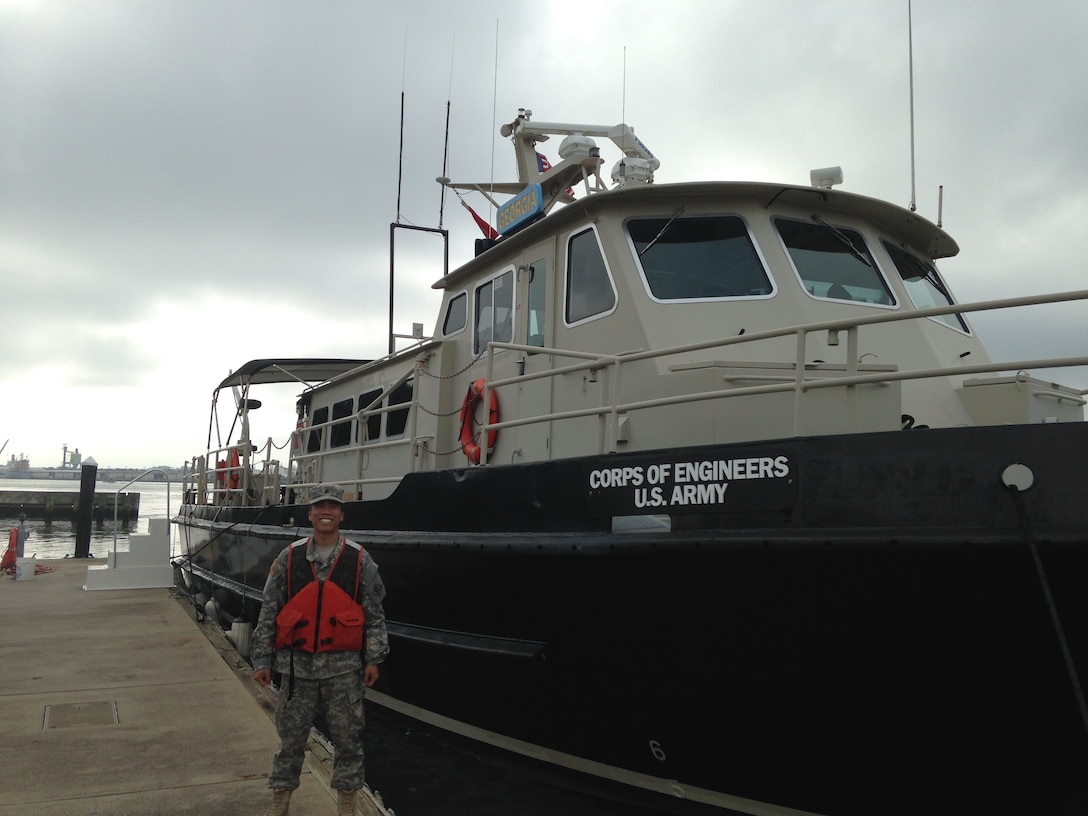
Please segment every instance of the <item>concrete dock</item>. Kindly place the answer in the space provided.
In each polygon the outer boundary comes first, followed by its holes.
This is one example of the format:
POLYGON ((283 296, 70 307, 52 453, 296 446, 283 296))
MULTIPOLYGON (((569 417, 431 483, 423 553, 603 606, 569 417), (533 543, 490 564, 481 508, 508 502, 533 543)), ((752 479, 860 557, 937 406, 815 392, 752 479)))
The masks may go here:
MULTIPOLYGON (((70 559, 41 563, 54 569, 20 581, 0 572, 0 729, 5 782, 0 788, 0 816, 84 816, 88 814, 179 816, 261 816, 271 800, 267 779, 278 738, 270 715, 273 695, 250 681, 248 668, 213 625, 197 623, 184 600, 172 589, 83 590, 89 566, 102 560, 70 559)), ((335 814, 335 795, 328 787, 329 757, 315 744, 291 804, 291 814, 335 814)), ((357 803, 357 814, 379 813, 365 802, 357 803)))

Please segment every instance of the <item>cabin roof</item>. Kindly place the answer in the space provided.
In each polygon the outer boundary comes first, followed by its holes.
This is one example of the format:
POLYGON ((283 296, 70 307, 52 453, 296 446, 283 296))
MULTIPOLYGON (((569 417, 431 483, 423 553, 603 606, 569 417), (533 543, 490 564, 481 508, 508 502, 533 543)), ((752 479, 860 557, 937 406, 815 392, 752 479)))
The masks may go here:
POLYGON ((217 390, 230 387, 254 384, 285 383, 291 382, 304 383, 322 382, 364 365, 371 361, 360 359, 326 358, 272 358, 251 360, 233 372, 219 384, 217 390))
POLYGON ((713 198, 721 200, 723 207, 728 208, 732 199, 755 199, 768 208, 777 203, 814 206, 814 212, 850 214, 870 221, 933 260, 957 255, 960 249, 954 239, 943 229, 917 213, 883 200, 845 191, 817 187, 759 182, 711 181, 644 185, 616 189, 580 198, 516 233, 502 239, 493 247, 433 284, 434 289, 444 289, 460 284, 483 266, 491 267, 504 248, 514 251, 546 234, 566 228, 578 221, 599 213, 606 208, 614 212, 649 201, 661 200, 663 213, 680 201, 713 198))

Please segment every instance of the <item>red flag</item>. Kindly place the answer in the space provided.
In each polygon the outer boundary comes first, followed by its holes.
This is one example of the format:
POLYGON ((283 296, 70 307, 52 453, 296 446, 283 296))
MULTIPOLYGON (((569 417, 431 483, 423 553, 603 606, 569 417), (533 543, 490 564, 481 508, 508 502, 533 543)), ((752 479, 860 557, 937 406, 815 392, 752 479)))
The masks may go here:
MULTIPOLYGON (((552 166, 548 160, 543 154, 536 152, 536 155, 538 163, 538 169, 541 174, 543 174, 550 170, 552 166)), ((567 195, 572 196, 573 198, 574 192, 572 188, 568 187, 566 190, 567 195)))
POLYGON ((463 206, 468 210, 486 238, 495 240, 499 237, 497 232, 487 221, 477 214, 475 210, 462 199, 459 199, 463 206))

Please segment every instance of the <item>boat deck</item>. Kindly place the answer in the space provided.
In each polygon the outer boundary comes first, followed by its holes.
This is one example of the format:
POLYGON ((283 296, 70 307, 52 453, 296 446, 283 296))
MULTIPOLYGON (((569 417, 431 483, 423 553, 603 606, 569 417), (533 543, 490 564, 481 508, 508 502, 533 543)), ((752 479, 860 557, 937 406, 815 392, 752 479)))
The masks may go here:
MULTIPOLYGON (((0 816, 70 816, 95 813, 184 815, 263 812, 270 800, 267 779, 278 738, 270 715, 272 694, 250 682, 248 668, 213 625, 197 623, 185 599, 169 588, 83 592, 88 566, 102 560, 74 559, 40 562, 54 569, 21 581, 0 573, 0 617, 7 623, 0 638, 0 733, 4 733, 6 784, 0 787, 0 816)), ((309 814, 336 813, 335 795, 328 786, 329 758, 315 742, 291 808, 309 814)), ((368 801, 357 801, 357 813, 368 815, 383 813, 368 801)))

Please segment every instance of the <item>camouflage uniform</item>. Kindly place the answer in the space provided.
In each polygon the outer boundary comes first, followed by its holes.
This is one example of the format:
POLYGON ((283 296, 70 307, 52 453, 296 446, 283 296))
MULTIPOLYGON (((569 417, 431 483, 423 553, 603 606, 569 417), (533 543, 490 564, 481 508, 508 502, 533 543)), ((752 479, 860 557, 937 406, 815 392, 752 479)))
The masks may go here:
MULTIPOLYGON (((281 743, 275 755, 268 787, 292 791, 298 787, 306 743, 316 714, 323 712, 335 750, 331 787, 340 790, 354 790, 364 787, 362 733, 364 724, 363 701, 363 669, 365 665, 381 663, 389 650, 382 600, 386 594, 376 563, 364 549, 360 579, 362 604, 366 620, 364 654, 354 651, 318 652, 295 651, 293 655, 293 695, 281 688, 276 704, 276 724, 281 743)), ((254 670, 272 669, 287 678, 291 671, 292 651, 284 649, 274 650, 277 615, 287 601, 288 547, 274 561, 264 588, 263 606, 253 635, 251 655, 254 670)), ((326 580, 345 543, 342 537, 325 563, 320 561, 312 539, 308 540, 305 558, 315 564, 318 580, 326 580)))

